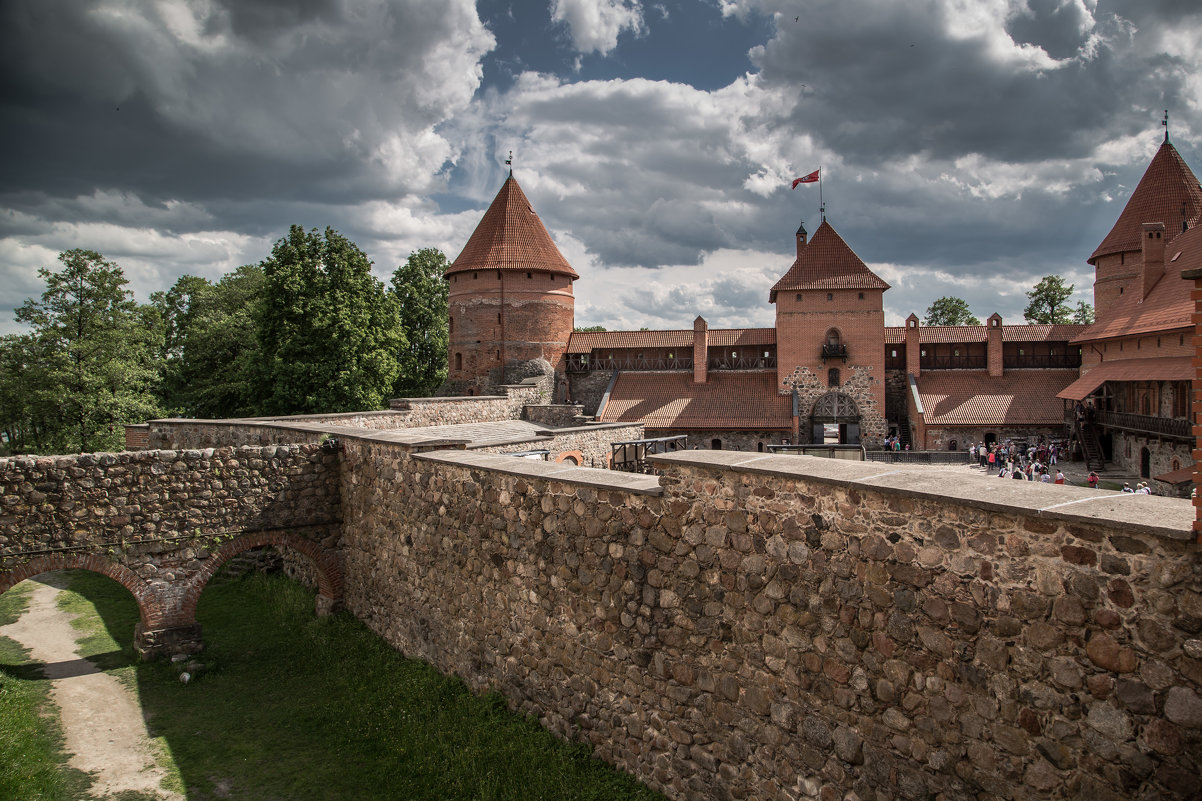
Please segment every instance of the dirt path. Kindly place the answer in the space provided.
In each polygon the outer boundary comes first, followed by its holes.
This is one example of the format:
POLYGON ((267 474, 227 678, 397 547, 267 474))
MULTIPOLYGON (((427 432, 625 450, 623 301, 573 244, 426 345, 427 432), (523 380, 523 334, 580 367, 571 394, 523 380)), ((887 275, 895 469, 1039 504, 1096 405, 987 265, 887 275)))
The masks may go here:
POLYGON ((43 673, 51 682, 51 698, 58 708, 70 765, 95 777, 91 793, 99 798, 124 791, 139 791, 167 801, 183 801, 183 796, 160 789, 160 782, 167 773, 156 764, 151 743, 138 701, 115 677, 101 672, 89 661, 79 656, 76 644, 78 632, 69 625, 72 617, 57 607, 59 576, 46 574, 30 582, 33 586, 28 608, 16 622, 0 628, 0 633, 29 649, 31 658, 40 663, 43 673))

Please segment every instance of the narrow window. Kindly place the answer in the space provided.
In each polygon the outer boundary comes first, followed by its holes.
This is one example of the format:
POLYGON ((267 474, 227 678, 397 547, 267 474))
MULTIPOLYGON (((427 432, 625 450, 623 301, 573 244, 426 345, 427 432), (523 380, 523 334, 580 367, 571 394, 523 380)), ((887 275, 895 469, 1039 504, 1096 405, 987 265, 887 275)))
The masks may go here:
POLYGON ((798 302, 802 301, 802 293, 796 293, 795 298, 796 301, 798 302))
POLYGON ((531 272, 528 272, 526 273, 527 279, 532 279, 532 274, 531 272))
POLYGON ((840 372, 838 368, 830 368, 828 371, 828 387, 836 387, 840 386, 840 372))
POLYGON ((858 293, 858 298, 859 300, 863 300, 865 299, 865 295, 863 292, 859 292, 861 293, 858 293))
POLYGON ((833 293, 828 293, 827 296, 827 300, 829 301, 833 301, 833 293))
POLYGON ((455 324, 454 323, 454 318, 450 316, 449 321, 449 333, 454 333, 455 324))
POLYGON ((463 370, 463 362, 462 353, 455 353, 456 370, 463 370))

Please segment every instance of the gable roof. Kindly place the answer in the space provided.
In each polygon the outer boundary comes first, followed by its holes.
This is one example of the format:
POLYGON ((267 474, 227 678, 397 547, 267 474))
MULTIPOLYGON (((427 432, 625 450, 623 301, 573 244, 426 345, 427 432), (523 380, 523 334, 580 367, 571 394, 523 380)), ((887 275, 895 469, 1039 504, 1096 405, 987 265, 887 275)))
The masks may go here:
POLYGON ((514 177, 510 174, 479 223, 461 253, 447 269, 445 275, 476 270, 542 271, 565 275, 574 280, 579 277, 557 248, 514 177))
POLYGON ((1058 370, 1013 370, 999 377, 990 377, 987 371, 954 370, 925 372, 915 380, 922 405, 924 424, 931 426, 1063 425, 1064 419, 1063 403, 1055 396, 1077 378, 1077 369, 1058 370))
POLYGON ((1057 397, 1068 400, 1082 400, 1107 381, 1188 381, 1194 378, 1194 369, 1191 356, 1148 358, 1144 359, 1134 358, 1103 362, 1090 370, 1058 393, 1057 397))
POLYGON ((775 303, 777 291, 786 291, 826 289, 888 289, 889 285, 873 273, 846 243, 828 222, 824 219, 812 238, 806 243, 788 271, 770 290, 770 302, 775 303))
MULTIPOLYGON (((694 342, 694 329, 681 329, 677 330, 631 331, 574 332, 570 336, 566 353, 572 354, 589 353, 596 349, 662 348, 692 349, 694 342)), ((776 341, 776 331, 773 327, 752 329, 709 329, 707 342, 710 347, 725 347, 745 345, 774 345, 776 341)))
POLYGON ((1121 252, 1141 250, 1142 224, 1152 222, 1164 222, 1168 237, 1174 237, 1181 232, 1183 205, 1185 210, 1185 219, 1191 229, 1202 221, 1202 186, 1167 137, 1155 155, 1111 230, 1087 261, 1093 265, 1101 257, 1121 252))
POLYGON ((1166 244, 1164 259, 1165 273, 1155 284, 1146 297, 1140 298, 1138 292, 1130 292, 1118 297, 1104 321, 1093 324, 1083 331, 1075 341, 1084 342, 1183 329, 1193 327, 1194 302, 1190 296, 1193 283, 1182 279, 1182 271, 1202 268, 1202 226, 1198 226, 1178 235, 1166 244))
POLYGON ((792 396, 778 394, 776 373, 711 372, 705 384, 694 383, 692 372, 666 373, 643 373, 622 371, 618 373, 608 402, 597 418, 602 422, 643 422, 648 429, 691 429, 695 430, 734 429, 765 431, 792 430, 792 396))

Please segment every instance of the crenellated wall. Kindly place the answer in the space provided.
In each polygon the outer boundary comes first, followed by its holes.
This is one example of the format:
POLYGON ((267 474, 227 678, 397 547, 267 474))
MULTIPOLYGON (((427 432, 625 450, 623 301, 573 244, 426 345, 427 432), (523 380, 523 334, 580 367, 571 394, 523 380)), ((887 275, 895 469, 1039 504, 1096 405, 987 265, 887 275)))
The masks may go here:
POLYGON ((1051 486, 1032 486, 830 460, 723 452, 687 452, 661 458, 663 487, 645 477, 560 468, 477 453, 415 453, 364 440, 345 443, 343 496, 347 607, 400 650, 458 674, 476 688, 493 686, 560 735, 588 740, 600 755, 676 798, 934 798, 1190 798, 1202 766, 1202 568, 1189 532, 1193 509, 1184 501, 1051 486))

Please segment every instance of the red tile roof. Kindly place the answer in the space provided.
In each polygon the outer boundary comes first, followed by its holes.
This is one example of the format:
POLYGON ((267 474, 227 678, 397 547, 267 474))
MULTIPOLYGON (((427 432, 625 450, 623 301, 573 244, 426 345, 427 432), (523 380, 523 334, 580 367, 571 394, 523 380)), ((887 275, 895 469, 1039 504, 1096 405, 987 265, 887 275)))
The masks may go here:
POLYGON ((1055 395, 1077 377, 1077 370, 1048 370, 1010 371, 999 377, 990 377, 986 371, 957 371, 924 372, 916 381, 923 408, 923 421, 930 426, 950 426, 1055 425, 1063 423, 1063 403, 1055 395))
MULTIPOLYGON (((1002 325, 1002 342, 1054 342, 1071 341, 1087 329, 1085 325, 1044 325, 1002 325)), ((919 340, 921 344, 960 343, 987 342, 987 326, 919 326, 919 340)), ((905 326, 901 327, 886 327, 885 332, 885 344, 905 344, 905 326)))
POLYGON ((706 384, 694 384, 691 373, 650 373, 620 372, 617 377, 608 402, 599 417, 601 422, 642 422, 650 429, 697 429, 792 430, 792 396, 777 394, 776 373, 710 373, 706 384))
POLYGON ((1183 205, 1190 229, 1202 222, 1202 187, 1180 155, 1166 137, 1128 201, 1114 226, 1087 261, 1093 265, 1099 257, 1116 253, 1141 250, 1142 224, 1152 222, 1164 222, 1169 237, 1181 231, 1183 205))
POLYGON ((565 275, 575 279, 579 277, 559 251, 515 179, 510 174, 458 257, 446 270, 446 274, 477 270, 543 271, 565 275))
POLYGON ((1165 273, 1156 283, 1146 297, 1141 299, 1137 291, 1130 292, 1119 297, 1112 307, 1105 321, 1092 325, 1080 334, 1077 341, 1084 342, 1193 327, 1192 318, 1195 303, 1189 298, 1193 283, 1182 279, 1182 270, 1202 268, 1202 225, 1182 233, 1167 243, 1165 250, 1165 273))
POLYGON ((1081 400, 1106 381, 1185 381, 1194 379, 1194 369, 1190 356, 1160 358, 1128 359, 1104 362, 1095 367, 1058 393, 1057 397, 1070 400, 1081 400))
POLYGON ((873 273, 852 250, 827 221, 823 220, 813 237, 808 241, 787 273, 770 290, 770 302, 775 302, 777 291, 828 289, 888 289, 889 285, 873 273))
MULTIPOLYGON (((596 349, 663 348, 693 348, 694 329, 680 330, 632 331, 575 332, 570 335, 567 353, 572 354, 589 353, 596 349)), ((711 346, 725 347, 745 345, 773 345, 777 342, 775 328, 755 329, 709 329, 707 343, 711 346)))

